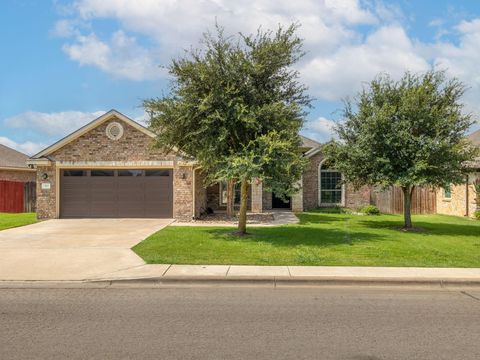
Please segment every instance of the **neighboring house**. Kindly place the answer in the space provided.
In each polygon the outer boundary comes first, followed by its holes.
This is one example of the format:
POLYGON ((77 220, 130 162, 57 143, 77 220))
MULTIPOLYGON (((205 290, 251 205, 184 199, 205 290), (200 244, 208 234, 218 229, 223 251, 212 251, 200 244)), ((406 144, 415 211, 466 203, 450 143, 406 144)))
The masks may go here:
MULTIPOLYGON (((437 191, 437 213, 442 214, 473 217, 477 207, 476 198, 476 194, 474 188, 474 181, 480 181, 480 157, 469 163, 470 171, 464 182, 466 183, 459 185, 451 185, 437 191)), ((467 137, 476 146, 480 147, 480 130, 478 130, 467 137)))
MULTIPOLYGON (((208 208, 216 210, 225 208, 224 185, 218 184, 205 188, 201 171, 194 162, 184 158, 178 153, 163 153, 160 149, 152 149, 153 132, 114 110, 103 115, 32 157, 28 162, 36 167, 37 175, 37 216, 42 219, 51 218, 88 217, 161 217, 188 220, 199 216, 208 208)), ((302 151, 311 162, 301 181, 302 190, 285 203, 273 194, 263 190, 261 183, 254 181, 249 190, 249 207, 253 213, 276 208, 288 208, 294 211, 301 211, 318 207, 338 205, 357 208, 370 202, 370 192, 367 188, 356 192, 349 186, 338 186, 342 175, 326 165, 318 143, 304 137, 302 151)))
POLYGON ((28 156, 4 145, 0 144, 0 212, 15 212, 32 211, 35 200, 34 195, 34 187, 32 183, 35 182, 36 176, 35 170, 27 166, 28 156))

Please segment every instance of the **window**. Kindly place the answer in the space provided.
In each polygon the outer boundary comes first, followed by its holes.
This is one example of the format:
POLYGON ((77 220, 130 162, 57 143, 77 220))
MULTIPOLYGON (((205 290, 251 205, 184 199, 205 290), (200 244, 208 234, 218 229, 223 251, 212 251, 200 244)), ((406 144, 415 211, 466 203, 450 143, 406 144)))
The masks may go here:
POLYGON ((449 184, 445 186, 443 190, 444 190, 444 198, 449 199, 451 199, 452 193, 451 189, 451 185, 449 184))
POLYGON ((341 204, 343 196, 342 191, 343 191, 342 180, 342 174, 335 170, 330 168, 329 164, 321 165, 320 172, 320 204, 341 204))
POLYGON ((137 177, 142 176, 142 170, 118 170, 118 176, 130 176, 137 177))
POLYGON ((63 172, 63 176, 87 176, 87 171, 83 170, 64 170, 63 172))
MULTIPOLYGON (((221 182, 220 185, 220 201, 221 205, 226 205, 227 203, 227 183, 225 182, 221 182)), ((234 194, 234 204, 240 204, 241 191, 240 187, 240 183, 236 183, 235 185, 234 194)))
POLYGON ((156 169, 154 170, 146 170, 145 173, 146 176, 170 176, 170 170, 160 169, 156 169))
POLYGON ((91 172, 91 176, 114 176, 114 170, 92 170, 91 172))

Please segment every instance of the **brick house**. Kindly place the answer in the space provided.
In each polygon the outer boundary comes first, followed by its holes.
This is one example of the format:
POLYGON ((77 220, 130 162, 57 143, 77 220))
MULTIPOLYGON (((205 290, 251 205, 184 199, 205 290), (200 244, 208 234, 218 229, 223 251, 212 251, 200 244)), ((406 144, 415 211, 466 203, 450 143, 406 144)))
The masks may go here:
MULTIPOLYGON (((470 171, 463 184, 457 185, 451 185, 437 191, 437 213, 441 214, 473 217, 475 211, 480 204, 477 204, 477 194, 475 193, 474 184, 476 181, 480 181, 480 158, 478 158, 469 164, 470 171)), ((474 145, 480 147, 480 130, 478 130, 467 137, 474 145)))
POLYGON ((32 211, 34 207, 30 205, 34 202, 34 191, 30 192, 35 181, 36 177, 35 170, 27 166, 28 156, 4 145, 0 144, 0 212, 15 212, 32 211))
MULTIPOLYGON (((37 181, 37 216, 42 219, 80 217, 162 217, 189 220, 199 216, 208 208, 217 211, 225 208, 225 186, 221 184, 205 187, 202 173, 195 162, 184 158, 178 152, 166 153, 152 148, 153 132, 115 110, 111 110, 98 118, 30 158, 29 163, 35 166, 37 181)), ((254 181, 249 188, 249 208, 253 213, 279 208, 301 211, 323 206, 339 205, 355 208, 370 203, 370 192, 367 188, 356 192, 349 186, 337 186, 343 175, 327 167, 318 142, 302 137, 303 143, 301 150, 310 163, 301 180, 302 190, 285 202, 270 192, 264 190, 261 183, 254 181)))

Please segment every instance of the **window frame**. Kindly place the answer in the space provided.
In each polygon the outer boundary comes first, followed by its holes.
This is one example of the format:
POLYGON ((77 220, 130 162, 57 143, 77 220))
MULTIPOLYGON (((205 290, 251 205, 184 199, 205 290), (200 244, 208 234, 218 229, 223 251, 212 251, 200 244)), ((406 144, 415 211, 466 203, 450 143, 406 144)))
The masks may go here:
POLYGON ((334 203, 322 203, 322 173, 332 172, 339 173, 341 177, 341 181, 343 182, 345 176, 341 172, 335 169, 322 169, 327 159, 323 159, 318 167, 318 206, 320 207, 343 206, 345 206, 345 185, 346 184, 342 183, 341 187, 337 190, 328 189, 323 191, 340 191, 340 202, 334 203))
POLYGON ((443 198, 446 200, 451 200, 452 198, 452 189, 451 184, 448 184, 447 187, 443 187, 443 198), (449 194, 447 197, 447 193, 449 194), (447 189, 448 187, 448 191, 447 189))
MULTIPOLYGON (((227 204, 226 191, 227 193, 227 183, 225 182, 219 182, 219 206, 226 206, 227 204), (223 192, 225 192, 225 202, 223 202, 223 192)), ((240 188, 240 183, 237 182, 235 185, 234 195, 234 206, 239 206, 241 198, 240 193, 241 189, 240 188), (238 198, 238 202, 236 201, 237 195, 236 197, 237 190, 239 194, 238 198)))

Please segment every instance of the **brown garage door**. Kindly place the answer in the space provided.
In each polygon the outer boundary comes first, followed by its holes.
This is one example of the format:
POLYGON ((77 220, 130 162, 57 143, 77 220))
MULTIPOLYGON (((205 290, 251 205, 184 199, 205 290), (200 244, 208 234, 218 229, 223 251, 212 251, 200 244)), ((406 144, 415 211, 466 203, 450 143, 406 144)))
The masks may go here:
POLYGON ((133 218, 171 218, 173 211, 173 192, 172 169, 150 169, 146 170, 136 169, 121 169, 117 170, 107 169, 84 170, 76 169, 62 170, 61 175, 60 211, 62 218, 133 218))

